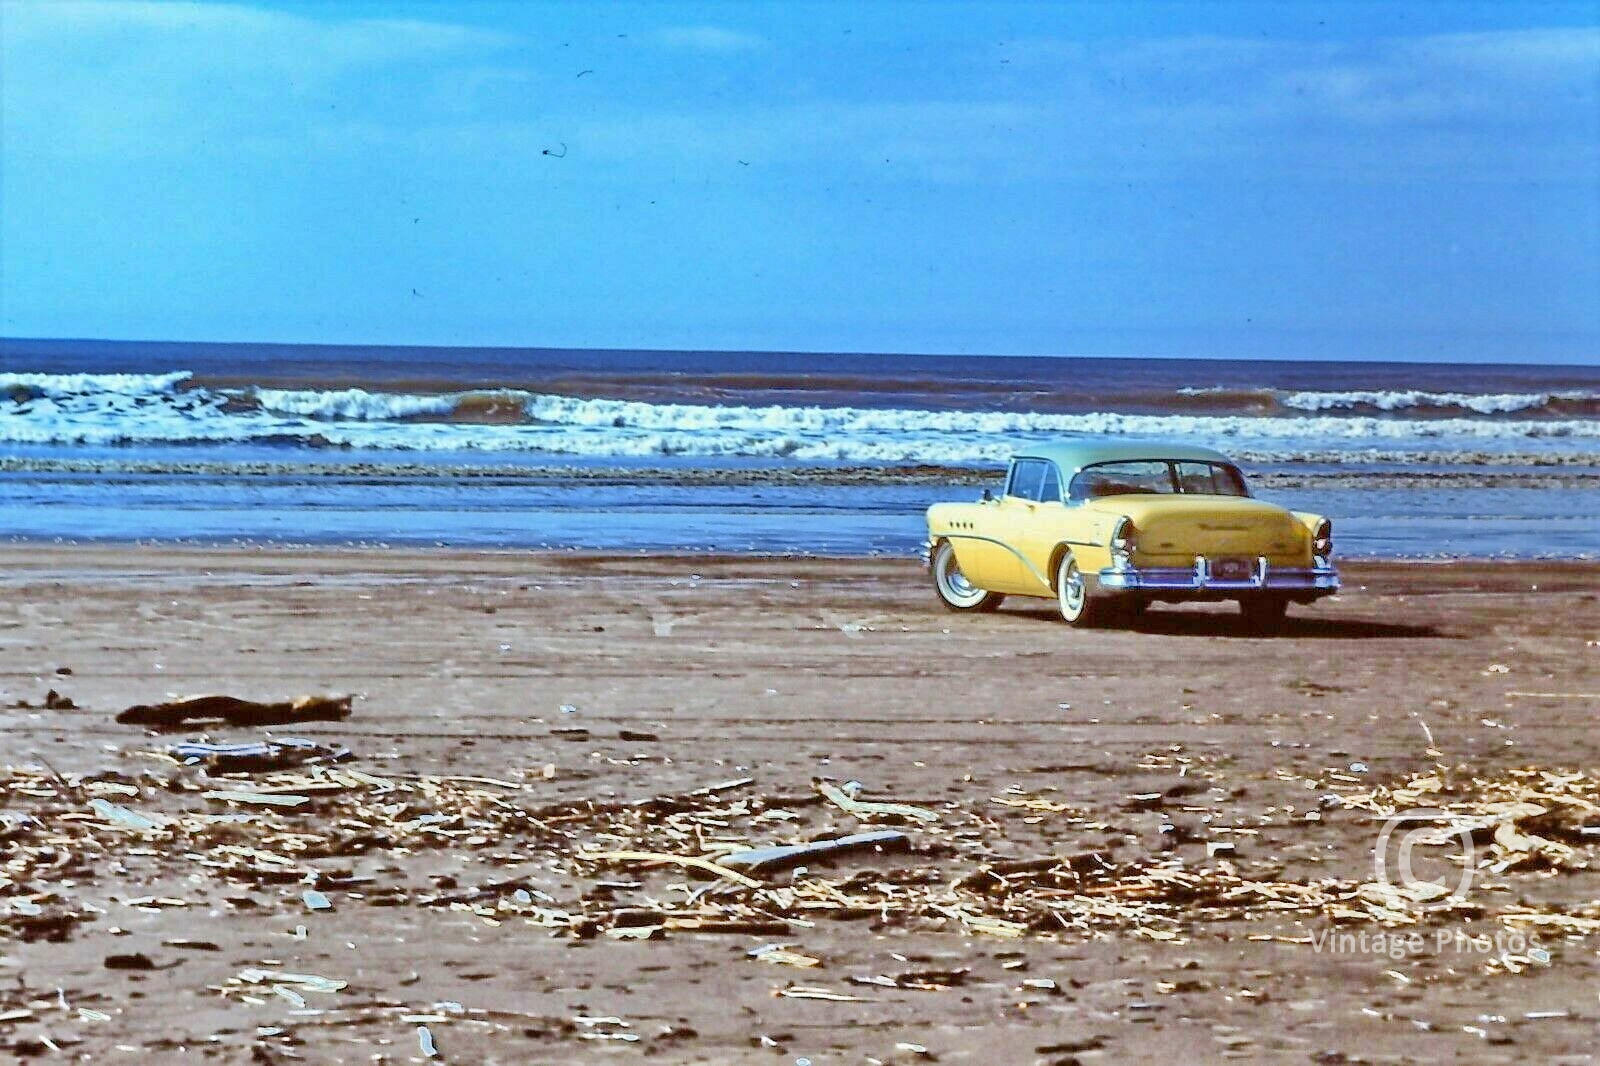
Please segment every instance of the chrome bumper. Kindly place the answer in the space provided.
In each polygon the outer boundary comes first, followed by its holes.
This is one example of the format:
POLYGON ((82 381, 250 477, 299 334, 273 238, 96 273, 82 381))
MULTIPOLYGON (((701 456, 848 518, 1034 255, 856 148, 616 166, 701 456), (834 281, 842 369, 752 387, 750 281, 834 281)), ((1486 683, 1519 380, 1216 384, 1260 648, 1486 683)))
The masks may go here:
POLYGON ((1270 567, 1266 557, 1258 557, 1247 577, 1220 578, 1213 575, 1211 560, 1197 556, 1193 568, 1141 568, 1125 565, 1102 569, 1098 575, 1102 588, 1110 590, 1135 590, 1231 592, 1268 591, 1333 593, 1341 587, 1337 570, 1329 561, 1319 559, 1311 568, 1270 567))

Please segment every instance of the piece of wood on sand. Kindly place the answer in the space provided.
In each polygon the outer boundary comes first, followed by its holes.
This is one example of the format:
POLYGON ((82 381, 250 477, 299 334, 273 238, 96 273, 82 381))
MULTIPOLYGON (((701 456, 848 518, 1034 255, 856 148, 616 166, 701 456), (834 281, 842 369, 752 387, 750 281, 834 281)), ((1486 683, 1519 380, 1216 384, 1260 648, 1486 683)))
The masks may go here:
POLYGON ((353 696, 304 695, 289 701, 261 702, 223 695, 208 695, 182 698, 154 705, 137 705, 127 708, 116 716, 117 723, 157 727, 176 727, 191 721, 221 721, 231 725, 244 726, 284 725, 318 721, 342 721, 350 716, 353 696))

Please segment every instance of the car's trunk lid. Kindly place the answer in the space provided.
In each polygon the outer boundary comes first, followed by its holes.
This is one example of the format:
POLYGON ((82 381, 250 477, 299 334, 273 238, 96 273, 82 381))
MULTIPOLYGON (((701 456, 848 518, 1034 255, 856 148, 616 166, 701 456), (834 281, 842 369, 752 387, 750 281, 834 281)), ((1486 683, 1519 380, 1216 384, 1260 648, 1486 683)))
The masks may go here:
POLYGON ((1150 565, 1190 565, 1195 557, 1255 559, 1266 555, 1273 563, 1296 562, 1305 549, 1305 531, 1291 513, 1278 506, 1243 497, 1140 494, 1103 498, 1090 503, 1095 509, 1130 517, 1137 528, 1135 562, 1150 565))

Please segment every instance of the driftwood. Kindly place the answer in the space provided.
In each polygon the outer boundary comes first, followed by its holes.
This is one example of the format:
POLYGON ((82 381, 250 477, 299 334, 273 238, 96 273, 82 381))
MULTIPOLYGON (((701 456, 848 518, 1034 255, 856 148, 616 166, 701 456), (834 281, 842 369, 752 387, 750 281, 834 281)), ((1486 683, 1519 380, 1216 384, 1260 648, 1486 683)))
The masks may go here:
POLYGON ((122 724, 161 727, 180 726, 188 722, 219 720, 231 725, 252 726, 295 724, 316 721, 340 721, 350 716, 352 700, 351 696, 300 696, 291 701, 264 703, 227 696, 214 695, 184 698, 155 705, 135 705, 117 714, 116 721, 122 724))
POLYGON ((885 816, 907 819, 930 823, 939 821, 939 815, 928 808, 895 803, 861 801, 847 794, 837 787, 825 782, 819 782, 817 786, 820 793, 828 800, 845 812, 862 819, 885 816))
POLYGON ((727 855, 720 860, 724 867, 743 867, 753 871, 780 868, 793 865, 811 858, 821 858, 848 851, 877 847, 902 850, 909 846, 909 838, 899 831, 885 830, 820 840, 803 844, 772 847, 750 850, 727 855))

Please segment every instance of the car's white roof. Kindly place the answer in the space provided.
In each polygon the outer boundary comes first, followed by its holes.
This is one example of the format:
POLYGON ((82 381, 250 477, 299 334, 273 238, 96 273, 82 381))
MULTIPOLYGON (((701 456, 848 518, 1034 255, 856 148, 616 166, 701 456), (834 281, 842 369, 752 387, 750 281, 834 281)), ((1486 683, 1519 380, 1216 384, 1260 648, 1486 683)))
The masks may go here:
POLYGON ((1017 449, 1014 458, 1040 458, 1055 462, 1064 475, 1069 477, 1086 466, 1104 462, 1148 460, 1183 460, 1232 463, 1225 455, 1212 449, 1193 445, 1161 441, 1121 439, 1089 438, 1036 444, 1017 449))

